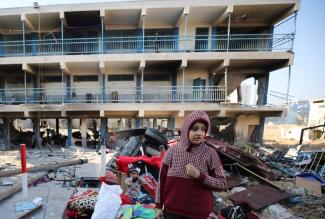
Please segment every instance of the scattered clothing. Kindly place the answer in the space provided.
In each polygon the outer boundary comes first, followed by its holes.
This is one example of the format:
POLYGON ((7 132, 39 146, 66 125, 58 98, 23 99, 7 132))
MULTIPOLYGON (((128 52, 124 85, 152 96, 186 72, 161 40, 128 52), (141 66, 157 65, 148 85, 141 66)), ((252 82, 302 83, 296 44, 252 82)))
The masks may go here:
POLYGON ((155 207, 152 203, 152 205, 145 205, 137 204, 135 205, 122 205, 118 213, 117 218, 118 219, 135 219, 133 218, 142 219, 152 219, 156 218, 156 212, 155 207))

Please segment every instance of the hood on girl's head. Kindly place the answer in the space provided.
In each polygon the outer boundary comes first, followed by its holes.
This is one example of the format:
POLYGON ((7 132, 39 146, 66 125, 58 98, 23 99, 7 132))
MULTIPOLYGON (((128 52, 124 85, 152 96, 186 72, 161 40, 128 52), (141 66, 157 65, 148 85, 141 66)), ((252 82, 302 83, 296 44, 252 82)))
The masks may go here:
POLYGON ((181 130, 181 134, 180 139, 181 140, 180 144, 184 146, 189 146, 190 143, 188 138, 188 134, 190 130, 190 129, 195 122, 201 122, 205 124, 207 132, 209 132, 210 125, 210 121, 209 117, 207 113, 203 111, 193 111, 187 116, 184 122, 183 126, 181 130))

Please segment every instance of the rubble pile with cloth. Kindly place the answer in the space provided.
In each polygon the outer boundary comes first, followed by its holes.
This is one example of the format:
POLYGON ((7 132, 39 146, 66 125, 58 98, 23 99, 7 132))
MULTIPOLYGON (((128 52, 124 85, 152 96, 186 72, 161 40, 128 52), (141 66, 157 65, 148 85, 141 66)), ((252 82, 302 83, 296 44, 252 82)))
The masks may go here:
MULTIPOLYGON (((311 170, 316 169, 319 171, 324 164, 323 159, 319 154, 309 156, 315 160, 301 166, 299 175, 286 174, 273 166, 275 162, 272 159, 277 153, 266 155, 262 147, 253 153, 249 153, 238 147, 214 138, 213 136, 205 136, 205 144, 209 147, 217 151, 223 166, 226 179, 226 187, 221 191, 213 193, 213 211, 210 213, 209 218, 302 218, 321 218, 324 213, 324 196, 321 189, 320 194, 308 187, 309 182, 315 183, 318 179, 321 186, 322 177, 314 171, 307 172, 311 166, 311 170), (314 209, 312 213, 308 210, 306 210, 304 206, 314 209), (312 179, 312 175, 317 176, 317 180, 312 179), (316 206, 311 206, 307 203, 314 203, 316 206), (296 182, 301 177, 300 181, 296 182)), ((133 130, 129 133, 141 132, 143 134, 132 135, 127 138, 124 144, 113 158, 107 165, 109 172, 117 174, 117 183, 121 186, 122 192, 120 196, 121 200, 121 204, 116 214, 116 218, 156 218, 153 201, 149 198, 155 198, 159 171, 165 153, 173 147, 177 147, 180 139, 173 139, 163 146, 156 142, 154 146, 150 145, 150 149, 147 149, 148 146, 141 136, 145 136, 146 130, 133 130), (129 190, 133 182, 137 192, 134 193, 129 190), (133 180, 129 173, 134 174, 138 180, 133 180)), ((286 165, 293 169, 304 152, 299 152, 294 157, 283 159, 286 162, 276 162, 282 165, 286 165)))

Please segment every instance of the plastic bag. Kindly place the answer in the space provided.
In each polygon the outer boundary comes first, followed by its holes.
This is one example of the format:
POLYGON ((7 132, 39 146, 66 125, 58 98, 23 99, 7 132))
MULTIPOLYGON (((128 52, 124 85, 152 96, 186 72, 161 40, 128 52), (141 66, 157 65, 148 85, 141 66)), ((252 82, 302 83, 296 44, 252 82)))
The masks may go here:
POLYGON ((94 212, 91 218, 94 219, 115 219, 122 202, 120 196, 122 192, 121 186, 117 185, 108 185, 104 183, 102 183, 102 184, 95 207, 94 212))

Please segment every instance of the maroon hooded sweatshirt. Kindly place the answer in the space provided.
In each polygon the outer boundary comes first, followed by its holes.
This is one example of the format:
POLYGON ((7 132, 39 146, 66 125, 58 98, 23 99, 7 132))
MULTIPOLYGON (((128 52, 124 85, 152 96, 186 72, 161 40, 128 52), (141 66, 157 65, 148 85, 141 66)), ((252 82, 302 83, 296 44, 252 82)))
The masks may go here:
POLYGON ((196 122, 203 122, 209 131, 210 123, 208 115, 202 111, 194 111, 186 117, 181 133, 180 142, 176 145, 168 149, 164 157, 160 172, 158 188, 156 198, 156 208, 161 209, 164 205, 164 210, 170 213, 191 218, 200 219, 206 219, 212 211, 213 205, 213 200, 212 191, 219 191, 225 188, 226 182, 222 165, 217 152, 212 148, 206 145, 204 142, 197 146, 191 145, 189 141, 188 136, 191 126, 196 122), (186 165, 191 163, 201 172, 198 180, 187 176, 186 169, 186 165))

